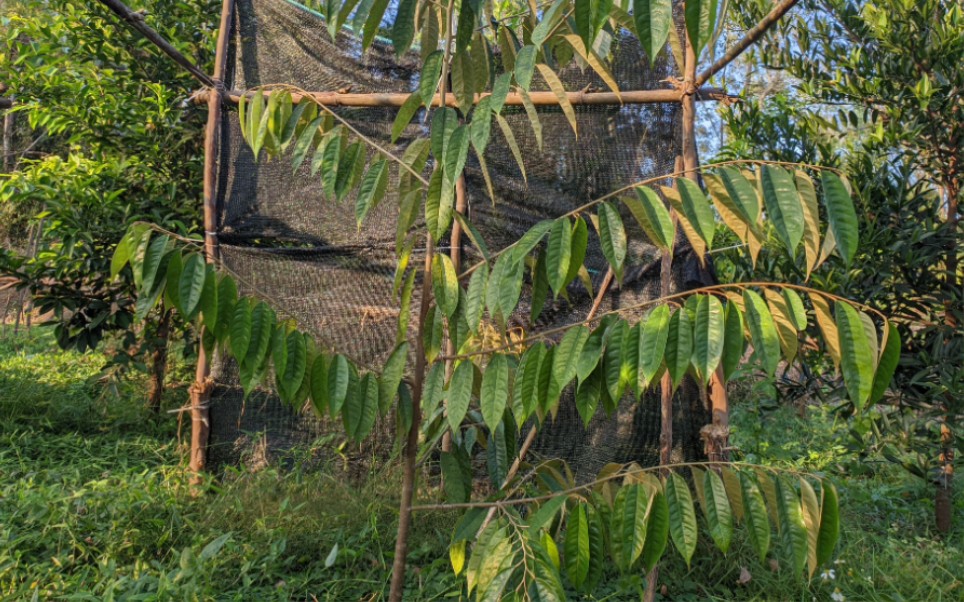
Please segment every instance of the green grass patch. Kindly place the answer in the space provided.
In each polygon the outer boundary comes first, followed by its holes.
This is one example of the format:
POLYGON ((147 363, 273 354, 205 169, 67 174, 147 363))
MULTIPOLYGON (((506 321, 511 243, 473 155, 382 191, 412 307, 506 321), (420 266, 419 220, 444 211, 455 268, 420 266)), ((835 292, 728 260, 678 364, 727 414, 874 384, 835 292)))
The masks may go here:
MULTIPOLYGON (((174 414, 155 416, 144 410, 144 381, 135 378, 122 384, 116 394, 106 394, 96 379, 106 358, 57 351, 48 336, 35 329, 30 335, 0 340, 0 599, 11 600, 379 600, 387 590, 396 527, 399 474, 391 467, 380 467, 362 483, 347 477, 337 455, 329 466, 314 470, 229 470, 201 496, 192 495, 174 414)), ((756 404, 761 392, 733 412, 734 440, 747 460, 826 472, 834 477, 840 490, 844 525, 837 565, 809 582, 756 559, 747 542, 738 537, 726 559, 703 543, 690 570, 671 552, 659 578, 669 600, 830 600, 834 594, 847 600, 964 600, 962 528, 943 541, 933 535, 929 486, 881 463, 853 477, 856 459, 841 442, 839 419, 822 408, 797 409, 756 404), (741 585, 741 567, 751 578, 741 585)), ((450 574, 446 545, 456 515, 437 513, 415 516, 408 600, 464 599, 463 585, 450 574)), ((639 600, 644 576, 612 577, 603 582, 594 600, 639 600)), ((175 389, 168 406, 180 405, 185 397, 175 389)))

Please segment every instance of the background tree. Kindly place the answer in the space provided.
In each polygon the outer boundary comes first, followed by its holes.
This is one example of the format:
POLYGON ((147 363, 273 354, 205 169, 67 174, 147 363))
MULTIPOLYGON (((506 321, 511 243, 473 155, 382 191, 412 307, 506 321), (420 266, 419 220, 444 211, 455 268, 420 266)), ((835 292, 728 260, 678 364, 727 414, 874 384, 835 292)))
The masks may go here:
MULTIPOLYGON (((774 95, 756 85, 747 91, 749 102, 733 107, 725 117, 729 137, 723 157, 756 157, 837 165, 851 174, 862 235, 852 266, 840 264, 816 281, 821 288, 861 298, 897 319, 905 347, 897 373, 895 391, 875 422, 868 417, 853 420, 855 444, 878 451, 936 486, 936 525, 944 533, 951 527, 951 487, 956 455, 962 451, 962 440, 952 427, 964 418, 962 304, 960 200, 964 178, 964 70, 964 12, 959 2, 849 1, 807 1, 770 33, 747 64, 783 73, 785 86, 774 95)), ((794 279, 800 276, 781 257, 759 263, 754 274, 794 279)), ((743 22, 751 25, 766 6, 741 5, 743 22)))
MULTIPOLYGON (((149 367, 153 382, 148 404, 158 408, 163 385, 169 334, 185 328, 164 307, 151 312, 139 344, 134 329, 135 304, 131 274, 115 282, 108 281, 109 254, 131 222, 144 218, 183 235, 198 230, 204 112, 183 101, 193 82, 178 66, 162 58, 148 42, 120 28, 100 6, 26 0, 6 5, 2 28, 4 44, 0 65, 10 95, 16 96, 15 114, 29 129, 24 141, 35 154, 22 160, 17 171, 0 178, 0 208, 12 218, 2 226, 11 231, 24 230, 28 222, 40 227, 39 247, 33 255, 7 250, 0 258, 0 271, 17 277, 29 290, 39 312, 54 312, 58 343, 83 350, 97 346, 106 337, 116 345, 115 366, 149 367)), ((145 18, 177 43, 179 50, 205 66, 211 61, 216 12, 214 3, 160 0, 146 4, 145 18)))

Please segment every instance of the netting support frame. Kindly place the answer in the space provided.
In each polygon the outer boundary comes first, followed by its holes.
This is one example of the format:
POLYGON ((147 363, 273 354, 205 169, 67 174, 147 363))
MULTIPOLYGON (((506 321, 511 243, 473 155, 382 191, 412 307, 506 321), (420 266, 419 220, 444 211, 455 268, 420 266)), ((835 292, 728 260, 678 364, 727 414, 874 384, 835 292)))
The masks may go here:
MULTIPOLYGON (((228 45, 234 9, 234 0, 223 0, 215 56, 213 80, 214 88, 207 101, 208 111, 204 144, 203 201, 204 251, 207 263, 214 263, 218 260, 217 215, 217 183, 220 119, 222 106, 223 80, 227 65, 228 45)), ((191 408, 192 426, 189 470, 194 474, 192 481, 199 482, 207 464, 207 449, 210 430, 210 417, 209 403, 213 385, 211 378, 211 360, 203 345, 199 345, 198 358, 194 383, 191 388, 191 408)))

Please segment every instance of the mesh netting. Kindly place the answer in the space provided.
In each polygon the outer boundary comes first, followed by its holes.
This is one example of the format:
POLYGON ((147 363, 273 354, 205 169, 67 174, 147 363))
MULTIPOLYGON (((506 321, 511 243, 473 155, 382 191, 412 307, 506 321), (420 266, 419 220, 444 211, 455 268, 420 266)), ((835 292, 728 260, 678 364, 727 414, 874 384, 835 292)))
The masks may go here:
MULTIPOLYGON (((224 113, 219 164, 219 234, 222 262, 238 275, 244 291, 269 299, 281 314, 293 317, 325 347, 347 355, 362 366, 379 368, 393 348, 399 307, 392 295, 397 208, 396 181, 359 230, 355 225, 353 197, 338 203, 324 197, 319 176, 311 177, 307 164, 293 177, 289 159, 256 162, 241 137, 236 112, 224 113)), ((510 244, 539 221, 558 216, 604 194, 638 180, 671 172, 679 150, 680 111, 677 103, 637 105, 577 107, 578 138, 558 108, 539 108, 545 146, 541 150, 522 107, 507 107, 503 110, 526 160, 527 182, 523 178, 499 129, 495 127, 485 155, 496 199, 490 199, 478 164, 471 156, 465 172, 468 214, 493 252, 510 244)), ((332 42, 321 19, 304 7, 281 0, 238 0, 225 85, 233 90, 283 82, 311 91, 410 92, 418 86, 418 55, 397 58, 389 47, 378 44, 362 55, 359 42, 345 33, 332 42)), ((658 458, 659 418, 658 395, 648 393, 639 404, 626 398, 613 417, 598 416, 584 429, 568 392, 556 420, 544 426, 532 452, 569 461, 577 474, 591 474, 608 462, 638 461, 652 464, 658 458)), ((218 387, 211 403, 211 463, 237 462, 238 441, 256 431, 266 448, 281 450, 307 443, 330 428, 305 412, 292 411, 264 392, 243 401, 235 368, 225 363, 214 366, 218 387)), ((608 295, 600 311, 633 305, 659 295, 659 259, 626 213, 630 243, 623 285, 608 295)), ((656 89, 675 69, 666 59, 651 69, 634 39, 617 39, 612 72, 622 90, 656 89)), ((419 113, 395 145, 387 145, 397 108, 340 108, 337 113, 361 132, 400 155, 415 137, 428 134, 424 113, 419 113)), ((696 386, 685 383, 676 395, 674 432, 677 458, 694 458, 702 454, 698 430, 709 421, 703 398, 696 386)), ((550 303, 534 329, 555 327, 585 319, 593 299, 580 287, 572 286, 571 302, 550 303)), ((675 253, 673 287, 678 290, 708 283, 711 278, 684 246, 675 253)), ((569 90, 606 87, 592 72, 572 67, 559 74, 569 90)), ((585 263, 598 288, 606 268, 605 258, 591 240, 585 263)), ((528 327, 526 293, 513 323, 528 327)), ((465 266, 475 262, 472 246, 462 249, 465 266)), ((392 438, 387 425, 374 436, 392 438)))

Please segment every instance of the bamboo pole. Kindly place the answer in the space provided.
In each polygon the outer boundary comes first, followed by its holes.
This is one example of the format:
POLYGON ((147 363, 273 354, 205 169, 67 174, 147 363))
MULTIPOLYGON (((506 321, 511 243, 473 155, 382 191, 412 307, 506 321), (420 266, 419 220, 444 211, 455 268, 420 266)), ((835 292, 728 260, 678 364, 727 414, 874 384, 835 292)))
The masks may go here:
MULTIPOLYGON (((193 75, 202 84, 209 87, 215 87, 215 82, 218 78, 217 73, 213 79, 205 73, 153 29, 144 22, 144 14, 133 10, 118 0, 98 0, 105 6, 142 35, 182 67, 193 75)), ((219 33, 218 49, 221 48, 219 33)), ((224 15, 222 11, 222 19, 224 15)))
MULTIPOLYGON (((611 92, 595 92, 585 91, 567 92, 567 98, 572 105, 610 105, 672 103, 681 102, 681 92, 676 89, 657 89, 624 91, 617 95, 611 92)), ((298 103, 307 95, 320 104, 331 107, 337 106, 348 107, 401 107, 410 97, 411 93, 381 93, 296 92, 291 95, 294 103, 298 103)), ((696 92, 696 100, 705 101, 729 100, 733 98, 720 88, 704 87, 696 92)), ((533 91, 528 94, 534 106, 556 106, 560 103, 555 93, 544 91, 533 91)), ((252 92, 232 90, 223 95, 225 100, 237 104, 242 96, 253 96, 252 92)), ((511 106, 523 106, 523 96, 517 93, 509 93, 504 104, 511 106)), ((200 104, 205 103, 210 95, 210 90, 199 90, 191 97, 194 102, 200 104)), ((454 94, 445 94, 446 106, 456 108, 458 105, 454 94)), ((432 107, 441 106, 441 95, 437 94, 433 98, 432 107)), ((489 93, 475 95, 475 103, 489 93)), ((270 95, 272 90, 266 90, 264 95, 270 95)))
MULTIPOLYGON (((218 252, 216 200, 217 156, 219 145, 218 133, 220 125, 221 101, 219 94, 210 94, 208 101, 208 117, 205 129, 203 191, 204 248, 206 260, 211 264, 217 260, 218 252)), ((199 349, 195 380, 190 390, 191 398, 192 432, 190 462, 190 470, 195 473, 195 482, 199 480, 199 474, 206 467, 206 455, 210 426, 209 420, 210 412, 208 407, 213 384, 210 378, 210 359, 202 344, 199 349)), ((225 73, 227 57, 227 50, 234 4, 232 0, 223 0, 216 51, 213 83, 220 83, 225 73)))
POLYGON ((726 51, 724 55, 694 79, 694 86, 699 87, 706 83, 712 76, 723 69, 753 44, 773 25, 796 4, 799 0, 782 0, 756 25, 746 32, 745 36, 731 48, 726 51))

